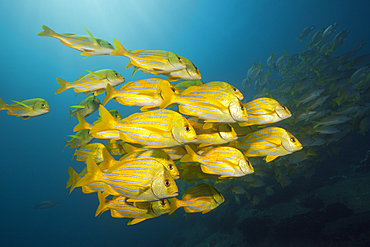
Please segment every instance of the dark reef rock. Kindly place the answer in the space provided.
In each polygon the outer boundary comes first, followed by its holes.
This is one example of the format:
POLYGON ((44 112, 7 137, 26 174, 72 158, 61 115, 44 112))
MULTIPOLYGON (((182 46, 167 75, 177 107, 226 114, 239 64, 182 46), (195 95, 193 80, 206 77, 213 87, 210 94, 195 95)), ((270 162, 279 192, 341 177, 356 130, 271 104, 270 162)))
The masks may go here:
POLYGON ((320 198, 315 195, 313 196, 307 197, 300 201, 299 204, 300 207, 309 208, 309 209, 318 210, 324 207, 324 203, 320 198))

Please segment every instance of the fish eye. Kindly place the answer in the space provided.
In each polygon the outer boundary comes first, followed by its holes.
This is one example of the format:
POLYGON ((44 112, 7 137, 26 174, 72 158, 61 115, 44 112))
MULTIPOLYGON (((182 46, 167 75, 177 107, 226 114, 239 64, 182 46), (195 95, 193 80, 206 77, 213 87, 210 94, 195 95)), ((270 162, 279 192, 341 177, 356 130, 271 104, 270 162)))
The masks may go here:
POLYGON ((45 106, 45 104, 42 104, 41 107, 44 108, 45 106))
POLYGON ((244 110, 244 106, 242 104, 240 108, 243 112, 244 110))
POLYGON ((118 73, 116 71, 115 76, 118 76, 118 73))
POLYGON ((283 104, 282 106, 283 110, 286 110, 286 108, 283 104))
POLYGON ((169 170, 172 170, 173 169, 173 165, 171 164, 168 165, 169 170))
POLYGON ((160 202, 162 206, 165 206, 166 204, 164 200, 161 200, 160 202))
POLYGON ((295 138, 291 138, 290 141, 294 143, 296 141, 295 138))
POLYGON ((171 89, 173 90, 171 91, 176 92, 176 89, 174 88, 171 89))
POLYGON ((233 88, 233 91, 236 92, 238 90, 235 88, 233 88))
POLYGON ((185 126, 185 129, 187 132, 191 130, 190 129, 189 126, 185 126))
POLYGON ((166 180, 164 184, 167 188, 168 187, 171 185, 171 182, 168 180, 166 180))
POLYGON ((181 62, 181 58, 180 57, 176 57, 179 59, 177 60, 181 62))

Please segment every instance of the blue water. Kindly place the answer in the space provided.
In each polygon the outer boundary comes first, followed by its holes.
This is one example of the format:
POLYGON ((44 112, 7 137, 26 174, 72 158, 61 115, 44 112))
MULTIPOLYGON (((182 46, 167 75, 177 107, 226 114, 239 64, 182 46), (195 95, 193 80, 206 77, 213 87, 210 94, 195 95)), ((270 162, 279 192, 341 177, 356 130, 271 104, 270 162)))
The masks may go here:
MULTIPOLYGON (((285 50, 290 54, 297 53, 303 50, 311 36, 300 42, 295 39, 306 26, 315 25, 315 31, 338 21, 337 32, 346 28, 350 30, 347 40, 338 51, 338 55, 348 50, 357 42, 365 39, 370 40, 369 23, 370 2, 365 0, 349 1, 290 0, 180 1, 153 1, 147 0, 119 1, 79 0, 57 1, 31 0, 0 1, 0 21, 2 29, 0 34, 1 52, 1 72, 0 97, 6 102, 39 97, 48 100, 51 111, 46 115, 26 120, 7 115, 5 111, 0 112, 1 163, 0 168, 1 199, 0 204, 0 242, 2 246, 146 246, 164 244, 166 239, 179 233, 188 222, 183 216, 171 221, 165 217, 149 220, 134 226, 126 226, 128 220, 111 218, 108 212, 97 218, 93 217, 98 203, 96 194, 84 194, 77 188, 71 195, 65 187, 68 176, 67 170, 70 165, 77 170, 83 169, 83 163, 71 160, 74 151, 68 148, 62 153, 66 136, 71 134, 77 121, 73 119, 67 123, 69 105, 75 105, 85 97, 75 94, 71 89, 58 95, 53 95, 58 86, 55 77, 70 81, 86 73, 86 69, 93 71, 108 68, 116 70, 125 77, 127 81, 149 78, 148 74, 138 73, 131 77, 132 69, 124 70, 129 59, 119 56, 95 56, 85 59, 75 50, 62 45, 57 39, 37 36, 43 23, 57 32, 85 34, 84 26, 95 36, 111 41, 116 38, 128 49, 168 50, 187 57, 199 68, 203 81, 226 81, 241 89, 241 82, 253 61, 265 63, 272 50, 278 58, 285 50), (34 210, 33 205, 46 200, 59 201, 60 205, 46 210, 34 210)), ((116 108, 124 117, 137 111, 137 107, 124 107, 110 100, 106 108, 116 108)), ((250 101, 254 93, 253 88, 244 95, 250 101)), ((370 49, 368 43, 358 55, 368 53, 370 49)), ((87 119, 91 122, 99 115, 95 113, 87 119)))

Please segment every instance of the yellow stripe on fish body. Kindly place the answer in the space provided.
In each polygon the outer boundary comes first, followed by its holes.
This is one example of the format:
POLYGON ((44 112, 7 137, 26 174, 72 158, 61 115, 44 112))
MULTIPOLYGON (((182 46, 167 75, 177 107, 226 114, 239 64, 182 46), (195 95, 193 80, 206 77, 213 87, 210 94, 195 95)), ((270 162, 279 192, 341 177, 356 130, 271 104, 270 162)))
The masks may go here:
POLYGON ((248 114, 248 121, 244 123, 240 123, 241 126, 258 125, 266 124, 275 123, 290 117, 291 114, 287 107, 286 107, 277 101, 273 99, 269 98, 259 98, 245 104, 244 105, 248 114))
POLYGON ((186 90, 179 96, 174 99, 173 102, 179 104, 179 109, 180 113, 200 118, 209 122, 215 122, 234 123, 248 120, 247 112, 241 102, 236 96, 225 89, 220 87, 207 87, 202 86, 198 87, 193 87, 186 90))
MULTIPOLYGON (((163 165, 163 166, 171 175, 174 179, 179 179, 180 175, 178 170, 172 159, 167 155, 167 153, 159 149, 149 149, 147 150, 142 150, 130 152, 128 152, 125 156, 121 157, 120 161, 127 161, 131 159, 145 159, 147 158, 156 160, 163 165)), ((131 146, 126 143, 124 144, 123 145, 125 150, 127 150, 128 146, 131 146)))
POLYGON ((177 146, 196 141, 196 133, 185 117, 178 113, 170 110, 158 110, 136 113, 118 122, 110 114, 102 105, 99 111, 100 116, 102 117, 102 121, 96 124, 91 131, 93 135, 98 132, 109 130, 119 130, 121 133, 121 137, 125 142, 134 143, 156 148, 177 146))
POLYGON ((54 94, 58 94, 72 87, 76 93, 81 93, 79 92, 88 93, 93 93, 99 90, 104 90, 108 84, 114 87, 119 85, 125 82, 124 77, 115 71, 110 69, 103 69, 93 72, 88 73, 90 74, 83 75, 78 78, 72 82, 68 82, 60 78, 57 78, 57 81, 60 86, 54 94))
POLYGON ((248 159, 245 158, 242 152, 235 148, 221 146, 219 147, 209 148, 200 154, 202 155, 198 155, 189 147, 185 145, 188 154, 184 156, 181 160, 181 162, 197 162, 201 163, 201 168, 204 173, 215 175, 221 175, 221 178, 228 177, 238 177, 253 173, 254 170, 250 163, 248 159))
POLYGON ((190 213, 202 212, 203 214, 208 212, 217 207, 224 202, 224 198, 220 192, 219 192, 213 187, 207 184, 199 184, 192 188, 185 191, 183 195, 181 200, 174 198, 169 199, 171 206, 171 212, 168 214, 172 214, 176 209, 180 207, 184 207, 185 212, 190 213))
POLYGON ((178 56, 174 53, 166 51, 156 50, 138 50, 131 52, 127 51, 121 44, 118 40, 114 38, 114 44, 116 48, 110 55, 119 55, 128 57, 130 59, 130 63, 127 68, 134 65, 149 72, 153 74, 159 74, 168 73, 186 68, 185 62, 178 56))
POLYGON ((242 150, 246 157, 251 157, 266 156, 266 160, 267 162, 271 161, 277 157, 287 155, 299 150, 302 149, 302 145, 292 134, 285 130, 281 128, 275 127, 268 127, 270 128, 265 128, 246 135, 242 142, 237 145, 238 148, 242 150))
POLYGON ((144 106, 143 110, 152 108, 159 107, 165 97, 172 97, 172 95, 179 95, 179 94, 172 84, 166 80, 159 78, 150 78, 146 79, 137 81, 133 81, 125 85, 119 90, 117 90, 107 84, 106 97, 104 98, 103 105, 104 105, 111 99, 113 98, 121 104, 131 106, 144 106), (164 95, 163 90, 165 87, 169 89, 164 92, 169 92, 171 95, 164 95))

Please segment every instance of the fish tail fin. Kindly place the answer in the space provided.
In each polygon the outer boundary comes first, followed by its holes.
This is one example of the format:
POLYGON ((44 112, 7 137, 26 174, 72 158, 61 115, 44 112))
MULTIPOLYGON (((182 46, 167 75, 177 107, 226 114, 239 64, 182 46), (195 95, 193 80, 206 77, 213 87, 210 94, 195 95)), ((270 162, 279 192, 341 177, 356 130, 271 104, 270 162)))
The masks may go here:
POLYGON ((164 109, 165 108, 173 103, 176 96, 174 92, 172 90, 168 85, 162 87, 162 92, 161 92, 163 99, 163 100, 160 105, 160 109, 164 109))
POLYGON ((194 152, 192 148, 187 145, 185 145, 185 148, 187 152, 187 154, 186 154, 182 157, 180 161, 183 162, 195 162, 199 156, 194 152))
POLYGON ((99 166, 101 170, 106 170, 113 166, 114 165, 116 161, 106 148, 103 148, 102 151, 103 161, 99 166))
POLYGON ((126 56, 127 52, 127 51, 117 39, 113 38, 114 45, 115 47, 115 51, 114 49, 111 53, 111 55, 119 55, 126 56))
POLYGON ((99 216, 99 215, 108 210, 107 205, 107 200, 105 198, 105 194, 104 194, 99 191, 97 193, 98 195, 99 205, 95 213, 95 217, 99 216))
POLYGON ((73 131, 75 132, 86 129, 91 129, 91 125, 80 115, 81 114, 77 112, 77 114, 76 115, 79 123, 74 127, 73 131))
POLYGON ((78 181, 74 186, 73 184, 71 188, 71 192, 72 192, 74 188, 79 187, 96 182, 97 182, 99 177, 102 173, 102 171, 97 165, 93 159, 92 156, 88 156, 86 164, 87 164, 87 174, 78 181))
POLYGON ((294 104, 295 102, 295 104, 297 108, 300 104, 300 101, 295 99, 293 99, 294 104))
POLYGON ((57 33, 48 27, 44 25, 41 26, 42 28, 44 30, 38 33, 37 32, 37 36, 48 36, 52 37, 57 35, 57 33))
POLYGON ((183 163, 182 168, 183 166, 183 171, 182 169, 180 180, 184 181, 185 180, 189 177, 189 175, 198 170, 196 167, 197 166, 194 166, 188 163, 183 163))
POLYGON ((169 198, 167 199, 170 203, 170 212, 167 214, 171 215, 174 212, 180 207, 181 207, 181 203, 180 203, 181 201, 179 199, 175 198, 169 198))
POLYGON ((314 151, 312 147, 309 147, 308 151, 308 155, 317 156, 316 152, 314 151))
POLYGON ((91 130, 92 135, 93 134, 102 131, 114 129, 117 122, 110 113, 104 106, 100 105, 99 108, 99 114, 101 118, 101 121, 95 124, 91 130))
POLYGON ((68 122, 72 116, 73 115, 73 111, 70 109, 69 108, 70 114, 70 115, 68 119, 67 120, 67 124, 68 122))
POLYGON ((65 90, 69 89, 69 85, 70 83, 60 78, 56 78, 57 81, 60 86, 61 87, 57 89, 55 93, 56 94, 58 94, 65 91, 65 90))
POLYGON ((301 43, 303 38, 302 37, 299 37, 295 39, 299 40, 301 43))
POLYGON ((6 110, 7 105, 0 97, 0 110, 6 110))
POLYGON ((119 90, 116 90, 113 86, 108 83, 106 87, 106 95, 103 101, 103 104, 101 105, 105 106, 108 101, 115 97, 116 93, 119 90))
MULTIPOLYGON (((338 97, 332 100, 339 106, 341 103, 341 99, 338 97)), ((335 105, 336 104, 333 104, 333 108, 335 105)))
POLYGON ((134 152, 139 149, 127 143, 122 143, 122 147, 125 152, 128 153, 134 152))
POLYGON ((68 146, 68 142, 69 141, 65 140, 65 147, 64 147, 62 152, 64 152, 66 147, 68 146))
POLYGON ((73 168, 71 167, 69 167, 68 170, 69 178, 66 184, 66 188, 70 188, 68 187, 72 186, 73 182, 73 178, 74 178, 73 174, 75 173, 77 174, 73 168))

